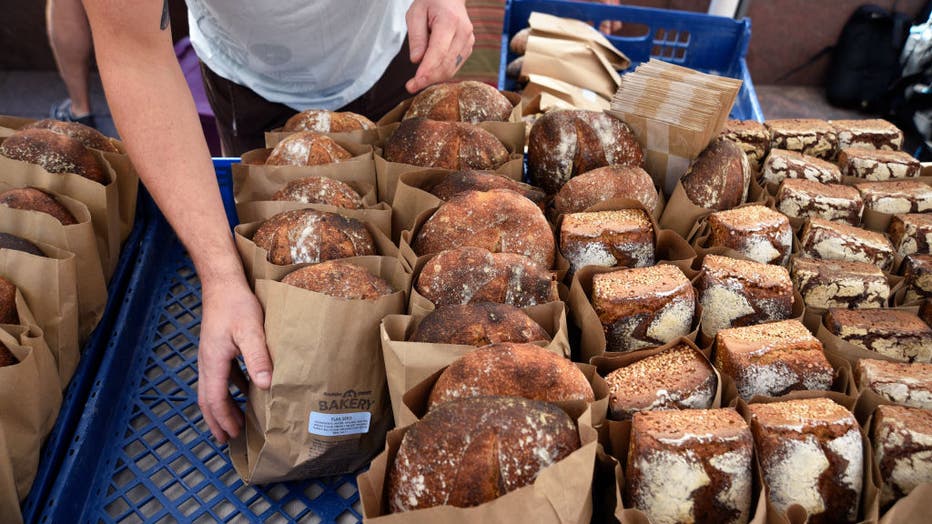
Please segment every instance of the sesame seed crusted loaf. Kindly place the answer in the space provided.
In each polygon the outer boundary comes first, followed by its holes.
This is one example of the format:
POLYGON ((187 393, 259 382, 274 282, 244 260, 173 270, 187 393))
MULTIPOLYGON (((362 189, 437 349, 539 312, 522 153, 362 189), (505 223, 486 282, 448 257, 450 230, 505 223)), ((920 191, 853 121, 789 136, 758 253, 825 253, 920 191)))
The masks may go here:
POLYGON ((709 247, 722 246, 733 250, 757 262, 768 264, 785 265, 792 251, 793 232, 789 221, 785 215, 761 205, 749 205, 730 210, 716 212, 708 215, 709 232, 707 243, 709 247))
POLYGON ((824 324, 830 333, 858 347, 901 361, 929 362, 932 358, 932 327, 928 326, 914 314, 908 311, 887 309, 865 309, 861 310, 831 309, 824 315, 824 324))
POLYGON ((837 150, 838 140, 834 128, 824 120, 812 119, 775 119, 766 121, 765 124, 771 132, 771 149, 781 149, 793 151, 827 160, 834 160, 837 150))
POLYGON ((818 158, 793 151, 774 149, 770 153, 764 163, 761 177, 764 183, 778 184, 785 179, 802 179, 825 183, 840 183, 842 179, 842 174, 837 165, 818 158))
POLYGON ((827 260, 799 257, 793 260, 791 272, 794 284, 808 307, 821 308, 881 308, 889 298, 891 289, 886 277, 879 268, 869 263, 838 260, 827 260))
POLYGON ((267 165, 281 166, 285 165, 300 166, 312 166, 339 162, 351 158, 352 154, 329 137, 312 131, 301 131, 285 138, 274 147, 266 160, 267 165))
POLYGON ((703 260, 702 267, 703 273, 697 284, 703 309, 702 330, 708 336, 713 336, 722 329, 790 319, 793 308, 793 285, 785 267, 714 255, 707 255, 703 260))
POLYGON ((655 232, 649 215, 641 209, 621 209, 619 210, 573 213, 564 215, 560 228, 560 251, 570 264, 570 271, 574 272, 588 265, 630 267, 645 267, 655 264, 655 232))
POLYGON ((375 300, 382 296, 391 294, 395 291, 386 281, 370 273, 364 268, 353 263, 337 260, 330 260, 302 268, 287 275, 282 279, 282 283, 321 293, 329 296, 354 300, 375 300))
POLYGON ((463 81, 459 82, 435 84, 426 88, 414 97, 403 118, 404 120, 421 117, 437 121, 449 121, 466 122, 474 124, 485 121, 508 121, 513 109, 512 103, 496 89, 484 83, 475 81, 463 81))
POLYGON ((468 123, 435 121, 421 118, 413 118, 402 122, 386 142, 383 149, 384 158, 388 161, 426 167, 431 167, 455 170, 481 170, 496 169, 509 160, 509 153, 505 146, 491 133, 468 123))
POLYGON ((339 133, 360 130, 375 129, 376 124, 364 116, 353 112, 340 112, 318 109, 309 109, 298 113, 288 119, 281 130, 285 132, 298 131, 311 131, 319 133, 339 133))
POLYGON ((80 142, 84 147, 111 153, 118 153, 119 149, 114 144, 111 139, 96 129, 76 122, 68 122, 51 119, 42 119, 23 127, 23 129, 35 128, 38 129, 47 129, 56 133, 68 136, 80 142))
POLYGON ((600 202, 612 199, 629 199, 639 201, 649 213, 654 214, 659 203, 658 193, 649 174, 638 166, 611 165, 598 168, 579 175, 568 180, 554 197, 554 210, 557 215, 568 213, 581 212, 600 202))
POLYGON ((478 347, 505 342, 517 342, 550 341, 551 337, 544 329, 520 309, 511 305, 488 302, 439 306, 423 318, 410 338, 412 342, 470 345, 478 347))
POLYGON ((106 185, 109 181, 106 171, 100 164, 94 154, 74 138, 46 129, 23 129, 6 138, 0 146, 0 155, 40 166, 50 173, 74 173, 95 182, 106 185))
POLYGON ((873 359, 859 359, 855 371, 859 391, 870 390, 888 401, 901 405, 926 409, 932 409, 932 364, 919 362, 907 363, 873 359))
POLYGON ((311 176, 293 180, 272 196, 272 200, 279 201, 294 201, 309 204, 316 204, 327 205, 349 209, 359 209, 363 207, 362 199, 358 192, 342 181, 320 176, 311 176))
POLYGON ((268 261, 277 265, 288 265, 298 263, 316 263, 334 259, 376 254, 373 238, 362 222, 333 213, 306 209, 282 212, 263 222, 256 231, 252 239, 257 246, 268 251, 268 261))
POLYGON ((749 162, 743 150, 735 143, 722 138, 716 138, 691 163, 680 181, 689 200, 697 206, 708 209, 719 210, 731 209, 746 201, 751 177, 749 162))
POLYGON ((813 217, 808 220, 801 233, 800 250, 805 256, 829 260, 843 260, 865 262, 886 270, 892 269, 895 257, 893 246, 884 234, 849 225, 845 223, 813 217))

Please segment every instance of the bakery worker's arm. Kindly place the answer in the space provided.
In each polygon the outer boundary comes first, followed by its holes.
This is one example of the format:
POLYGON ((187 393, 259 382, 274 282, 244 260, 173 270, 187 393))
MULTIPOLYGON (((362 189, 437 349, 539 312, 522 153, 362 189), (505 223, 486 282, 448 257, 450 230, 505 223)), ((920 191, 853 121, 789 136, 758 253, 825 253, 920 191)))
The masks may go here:
POLYGON ((406 87, 409 92, 414 93, 434 83, 450 79, 472 53, 475 38, 465 5, 465 0, 414 0, 406 15, 411 62, 420 64, 414 77, 407 82, 406 87))
POLYGON ((213 168, 194 103, 173 50, 170 30, 160 28, 164 0, 83 0, 92 30, 97 61, 113 118, 141 179, 191 255, 203 288, 203 321, 200 329, 198 400, 207 425, 220 442, 237 435, 242 425, 242 415, 233 402, 228 389, 231 362, 239 353, 243 355, 252 381, 261 388, 269 388, 272 368, 264 338, 262 309, 248 285, 229 230, 213 168))

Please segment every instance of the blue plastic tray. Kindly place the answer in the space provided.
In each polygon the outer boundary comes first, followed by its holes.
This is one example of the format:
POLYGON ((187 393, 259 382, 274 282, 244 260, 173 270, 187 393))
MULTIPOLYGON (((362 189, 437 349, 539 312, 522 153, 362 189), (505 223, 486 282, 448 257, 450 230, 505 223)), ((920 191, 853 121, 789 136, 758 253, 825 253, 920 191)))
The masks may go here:
MULTIPOLYGON (((351 476, 256 486, 244 485, 230 463, 225 447, 215 444, 198 410, 196 390, 196 347, 201 315, 200 285, 191 262, 169 226, 146 197, 145 208, 153 218, 146 225, 118 317, 113 324, 111 340, 87 399, 66 408, 82 413, 70 441, 64 441, 67 452, 52 473, 54 477, 35 508, 27 513, 27 522, 55 523, 142 522, 357 522, 361 519, 355 479, 351 476)), ((216 159, 215 166, 233 224, 230 159, 216 159)))
POLYGON ((507 0, 504 20, 499 77, 499 89, 514 90, 514 81, 505 75, 505 66, 518 56, 511 53, 508 46, 512 36, 528 25, 529 16, 534 11, 591 22, 596 28, 603 20, 621 21, 625 24, 647 26, 646 35, 635 37, 607 36, 608 40, 632 60, 632 67, 651 58, 660 59, 702 71, 743 80, 743 85, 731 113, 732 118, 763 121, 764 117, 746 64, 745 57, 751 33, 750 19, 737 20, 698 13, 626 6, 617 6, 571 1, 549 0, 507 0))

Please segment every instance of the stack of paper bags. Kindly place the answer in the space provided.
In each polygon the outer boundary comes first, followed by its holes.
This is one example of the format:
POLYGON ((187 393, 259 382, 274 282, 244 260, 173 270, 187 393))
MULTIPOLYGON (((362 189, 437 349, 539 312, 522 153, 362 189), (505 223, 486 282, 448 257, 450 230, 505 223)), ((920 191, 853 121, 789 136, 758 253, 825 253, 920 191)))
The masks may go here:
MULTIPOLYGON (((546 100, 552 96, 580 109, 604 110, 609 108, 611 98, 620 85, 620 77, 617 71, 626 69, 630 64, 630 60, 613 46, 602 34, 586 22, 534 12, 529 19, 530 33, 521 73, 530 79, 522 94, 527 102, 541 96, 546 100)), ((540 105, 551 105, 545 102, 540 105)))
POLYGON ((650 60, 622 77, 620 87, 612 100, 609 113, 629 123, 646 152, 646 168, 656 182, 669 195, 692 161, 721 130, 742 85, 741 80, 716 76, 657 60, 650 60))

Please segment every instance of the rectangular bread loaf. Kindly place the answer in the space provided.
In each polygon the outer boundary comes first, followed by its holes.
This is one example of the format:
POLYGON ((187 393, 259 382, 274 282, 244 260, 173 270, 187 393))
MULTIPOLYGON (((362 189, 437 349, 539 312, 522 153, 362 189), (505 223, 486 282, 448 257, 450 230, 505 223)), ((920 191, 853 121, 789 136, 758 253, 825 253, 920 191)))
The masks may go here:
POLYGON ((792 250, 792 228, 786 216, 762 205, 751 205, 713 213, 707 218, 710 230, 708 241, 709 247, 721 246, 732 249, 753 260, 762 263, 784 265, 788 260, 792 250))
POLYGON ((761 175, 763 182, 771 184, 778 184, 785 179, 802 179, 825 183, 842 183, 842 173, 836 165, 821 159, 800 153, 781 149, 772 149, 763 164, 761 175))
POLYGON ((778 266, 708 254, 702 264, 703 273, 699 280, 698 287, 703 308, 702 329, 707 336, 714 336, 721 329, 785 320, 791 316, 793 303, 793 285, 786 268, 778 266))
POLYGON ((829 332, 858 347, 892 358, 909 362, 929 362, 932 358, 932 328, 927 325, 914 314, 903 310, 879 309, 850 310, 846 309, 831 309, 825 314, 824 323, 829 332))
POLYGON ((867 263, 837 260, 824 260, 800 257, 793 260, 791 271, 793 282, 808 307, 823 308, 881 308, 889 298, 891 290, 889 283, 881 270, 875 266, 867 263))
POLYGON ((910 154, 900 151, 894 151, 859 148, 847 148, 840 151, 838 158, 838 164, 844 176, 860 178, 867 180, 878 181, 893 179, 911 178, 918 176, 920 169, 919 161, 910 154))
POLYGON ((855 188, 838 184, 824 184, 808 180, 792 179, 785 179, 781 185, 776 196, 778 210, 792 218, 805 218, 816 217, 832 220, 843 221, 853 225, 859 224, 863 208, 863 202, 859 192, 855 188))
POLYGON ((903 133, 897 126, 883 119, 860 119, 848 120, 831 120, 830 123, 835 130, 837 135, 839 149, 855 147, 869 148, 887 150, 901 150, 904 137, 903 133))
POLYGON ((855 184, 855 188, 859 191, 864 202, 865 210, 888 214, 920 213, 932 210, 932 186, 919 181, 903 180, 905 181, 881 182, 866 182, 855 184))
POLYGON ((881 405, 874 411, 874 424, 872 438, 876 460, 880 469, 882 485, 881 492, 881 505, 886 506, 907 495, 921 483, 932 482, 932 411, 923 409, 899 406, 881 405))
POLYGON ((835 129, 824 120, 812 119, 777 119, 765 121, 771 133, 771 149, 784 149, 798 152, 827 160, 833 160, 836 156, 838 141, 835 129))
POLYGON ((844 223, 813 217, 806 224, 801 233, 800 252, 808 257, 832 260, 846 260, 863 262, 875 265, 883 270, 891 270, 896 255, 892 244, 884 234, 860 228, 844 223))
POLYGON ((855 371, 859 391, 870 390, 889 401, 901 405, 926 409, 932 409, 932 364, 919 362, 907 363, 873 359, 859 359, 855 371))

